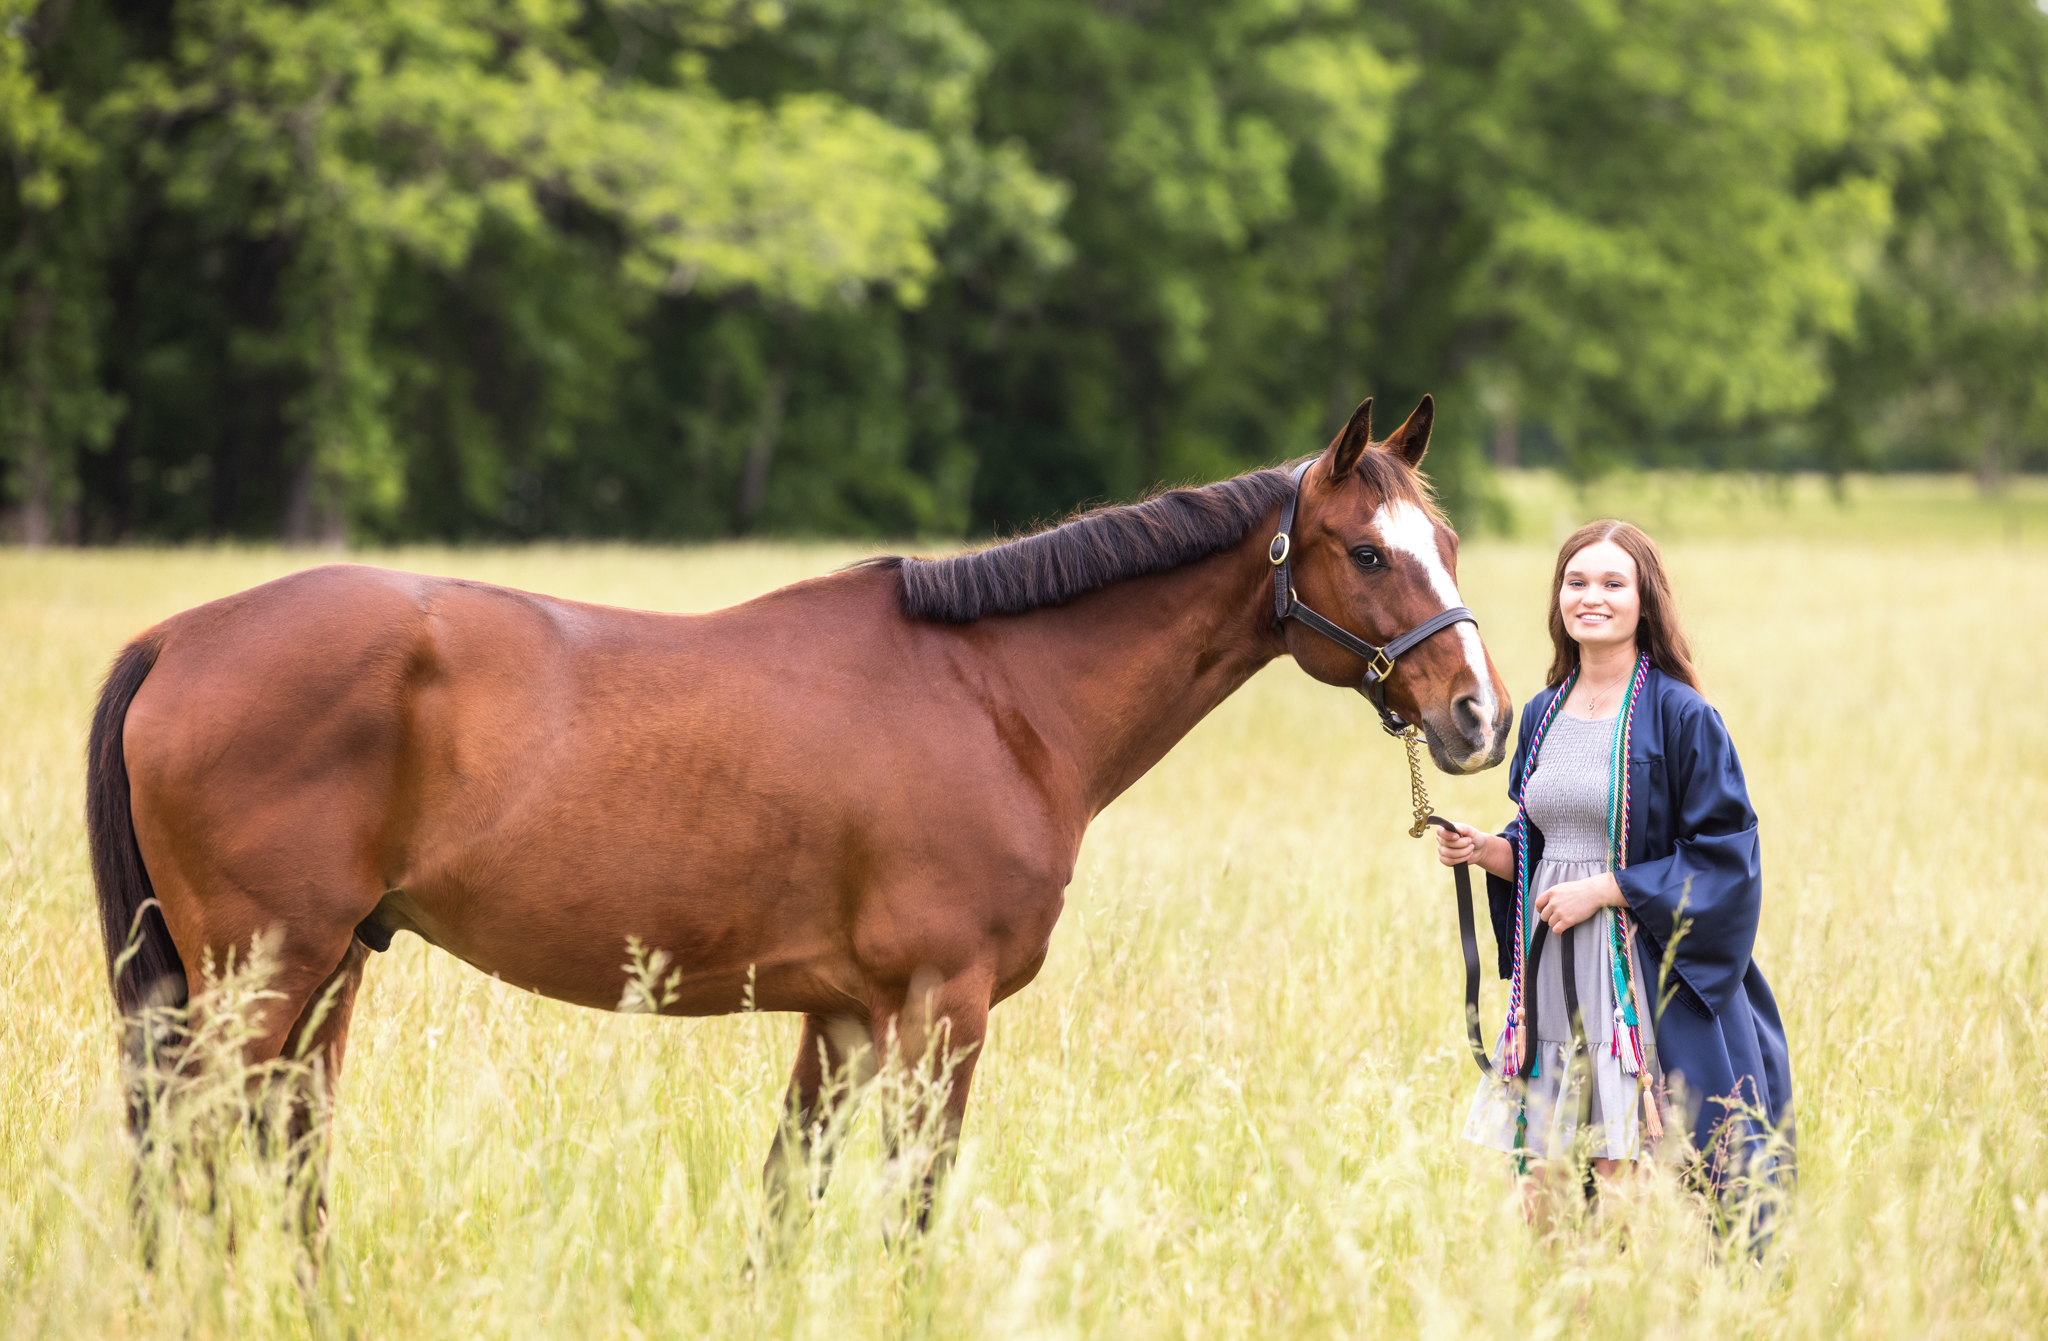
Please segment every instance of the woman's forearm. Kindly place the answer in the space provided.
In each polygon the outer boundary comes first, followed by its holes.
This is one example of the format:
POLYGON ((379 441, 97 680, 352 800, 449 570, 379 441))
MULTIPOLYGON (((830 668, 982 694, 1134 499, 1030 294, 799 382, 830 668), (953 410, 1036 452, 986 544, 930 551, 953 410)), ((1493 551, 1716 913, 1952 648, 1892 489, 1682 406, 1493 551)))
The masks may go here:
POLYGON ((1496 834, 1480 834, 1475 845, 1474 863, 1489 873, 1504 880, 1513 880, 1515 873, 1515 863, 1512 845, 1505 839, 1496 834))

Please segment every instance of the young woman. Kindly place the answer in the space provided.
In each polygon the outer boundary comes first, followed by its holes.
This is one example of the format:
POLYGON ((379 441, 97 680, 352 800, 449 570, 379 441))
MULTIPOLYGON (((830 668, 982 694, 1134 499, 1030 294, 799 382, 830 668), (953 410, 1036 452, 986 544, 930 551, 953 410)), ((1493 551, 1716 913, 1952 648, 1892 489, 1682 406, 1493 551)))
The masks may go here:
POLYGON ((1442 863, 1474 862, 1485 870, 1501 975, 1511 980, 1509 1013, 1495 1065, 1512 1073, 1526 1047, 1524 1002, 1536 996, 1538 1071, 1523 1093, 1483 1080, 1464 1134, 1481 1145, 1538 1158, 1567 1154, 1578 1126, 1578 1091, 1559 1095, 1570 1028, 1564 1005, 1558 938, 1570 935, 1594 1085, 1588 1146, 1596 1170, 1610 1177, 1630 1160, 1703 1156, 1702 1172, 1717 1187, 1739 1173, 1774 1177, 1788 1170, 1757 1166, 1771 1130, 1792 1131, 1790 1068, 1779 1011, 1752 954, 1762 897, 1757 827, 1734 746, 1719 716, 1701 697, 1656 546, 1629 523, 1602 520, 1579 529, 1559 552, 1548 618, 1554 653, 1546 688, 1525 705, 1508 788, 1519 815, 1501 834, 1437 831, 1442 863), (1539 919, 1552 937, 1530 982, 1523 959, 1539 919))

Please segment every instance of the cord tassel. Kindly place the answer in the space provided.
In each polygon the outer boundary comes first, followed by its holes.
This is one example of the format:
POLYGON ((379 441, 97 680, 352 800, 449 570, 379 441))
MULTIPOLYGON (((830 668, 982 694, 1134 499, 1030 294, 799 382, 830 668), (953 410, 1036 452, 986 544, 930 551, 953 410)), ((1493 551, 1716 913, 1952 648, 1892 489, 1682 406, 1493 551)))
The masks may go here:
POLYGON ((1613 1033, 1614 1045, 1611 1055, 1618 1059, 1625 1075, 1640 1076, 1644 1069, 1644 1060, 1637 1028, 1626 1023, 1623 1010, 1617 1006, 1613 1018, 1613 1033))

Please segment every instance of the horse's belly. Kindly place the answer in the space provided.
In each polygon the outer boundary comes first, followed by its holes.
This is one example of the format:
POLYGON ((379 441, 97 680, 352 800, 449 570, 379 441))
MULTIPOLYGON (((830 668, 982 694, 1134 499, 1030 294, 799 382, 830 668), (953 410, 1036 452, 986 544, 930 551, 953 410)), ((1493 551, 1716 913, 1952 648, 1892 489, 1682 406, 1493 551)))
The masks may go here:
POLYGON ((430 880, 386 898, 377 916, 388 928, 410 930, 481 970, 528 991, 599 1009, 617 1009, 630 996, 643 1007, 651 997, 665 1014, 716 1015, 751 1009, 865 1013, 860 974, 833 928, 829 909, 786 897, 763 897, 736 889, 651 892, 643 888, 586 889, 459 886, 430 880))

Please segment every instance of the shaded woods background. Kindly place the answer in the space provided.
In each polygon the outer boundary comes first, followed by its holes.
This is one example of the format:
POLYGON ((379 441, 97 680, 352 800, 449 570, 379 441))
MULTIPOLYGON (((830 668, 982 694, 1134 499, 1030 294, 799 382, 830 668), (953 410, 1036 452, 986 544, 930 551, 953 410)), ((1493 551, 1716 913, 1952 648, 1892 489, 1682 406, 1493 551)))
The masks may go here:
POLYGON ((2048 463, 2048 16, 2030 0, 1390 0, 1129 0, 790 0, 591 0, 0 0, 0 453, 12 539, 702 537, 740 533, 957 534, 1008 528, 1159 481, 1217 476, 1315 446, 1368 390, 1390 426, 1424 389, 1442 397, 1435 469, 1468 519, 1486 507, 1486 462, 1853 468, 1876 465, 1975 469, 1987 482, 2048 463))

